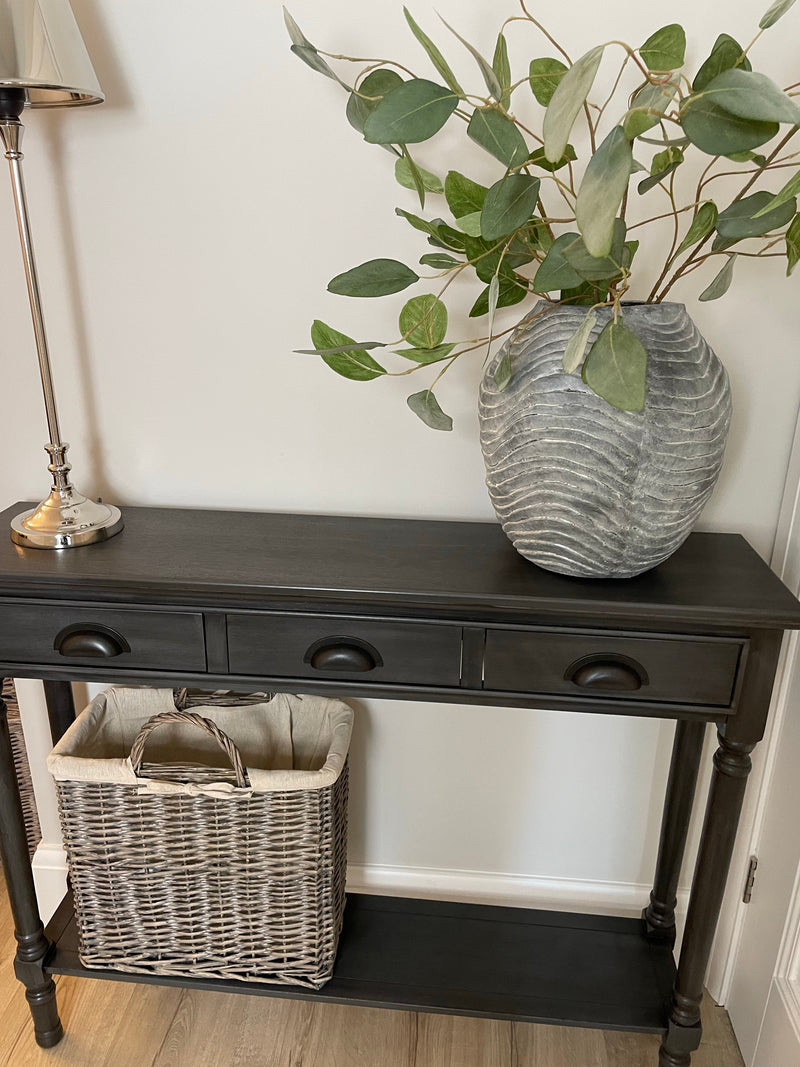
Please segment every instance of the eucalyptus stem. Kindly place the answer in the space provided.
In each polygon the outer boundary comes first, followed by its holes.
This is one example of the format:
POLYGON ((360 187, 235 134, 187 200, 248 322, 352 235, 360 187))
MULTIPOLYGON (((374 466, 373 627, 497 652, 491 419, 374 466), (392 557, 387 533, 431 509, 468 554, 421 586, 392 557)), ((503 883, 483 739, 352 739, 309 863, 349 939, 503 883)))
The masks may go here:
POLYGON ((599 123, 606 109, 616 94, 618 88, 622 77, 628 63, 631 57, 628 53, 623 61, 610 93, 604 102, 599 108, 597 118, 597 122, 599 123))
POLYGON ((409 75, 410 78, 417 78, 416 74, 405 66, 393 60, 377 58, 352 57, 345 55, 326 52, 320 49, 317 49, 318 54, 330 59, 349 62, 370 64, 369 70, 389 66, 394 67, 409 75))
POLYGON ((685 208, 678 210, 674 192, 675 170, 670 176, 670 182, 669 189, 667 190, 672 207, 672 211, 663 217, 672 217, 674 220, 674 225, 673 238, 667 258, 663 268, 651 290, 648 296, 648 302, 653 300, 659 287, 664 280, 667 274, 678 244, 680 224, 679 215, 681 210, 688 210, 685 208))
MULTIPOLYGON (((758 169, 734 198, 732 204, 741 200, 758 179, 769 167, 772 162, 780 153, 786 145, 798 131, 799 126, 793 126, 781 140, 762 166, 758 169)), ((713 231, 702 240, 675 273, 657 298, 657 302, 661 302, 673 286, 685 272, 686 267, 696 260, 700 250, 713 235, 713 231)))
MULTIPOLYGON (((672 218, 676 212, 680 214, 698 207, 700 201, 684 206, 668 212, 653 216, 630 225, 627 229, 630 232, 639 227, 667 218, 672 218)), ((662 183, 659 184, 663 187, 662 183)))
POLYGON ((569 66, 572 66, 572 61, 569 55, 564 49, 538 20, 533 17, 527 9, 524 0, 519 0, 522 9, 527 19, 534 24, 550 43, 559 51, 566 61, 569 66))

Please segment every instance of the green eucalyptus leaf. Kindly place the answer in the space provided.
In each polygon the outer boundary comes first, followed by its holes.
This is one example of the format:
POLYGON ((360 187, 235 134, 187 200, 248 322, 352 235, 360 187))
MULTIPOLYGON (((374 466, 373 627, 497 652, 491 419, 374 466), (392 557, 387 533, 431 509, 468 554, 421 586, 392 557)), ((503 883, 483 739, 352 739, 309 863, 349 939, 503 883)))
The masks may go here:
POLYGON ((323 57, 321 57, 315 48, 306 46, 292 44, 291 51, 296 55, 313 70, 335 81, 349 92, 352 88, 344 82, 333 70, 323 57))
POLYGON ((563 155, 560 160, 555 163, 551 163, 545 156, 543 147, 538 148, 529 155, 527 162, 532 165, 539 167, 551 173, 552 173, 575 161, 577 157, 574 147, 568 144, 563 155))
POLYGON ((625 271, 629 271, 636 253, 638 250, 640 242, 637 240, 625 241, 622 260, 622 265, 625 271))
POLYGON ((284 22, 292 43, 300 47, 307 47, 311 48, 315 47, 311 43, 305 36, 296 22, 285 6, 282 7, 283 12, 284 22))
POLYGON ((465 94, 439 49, 417 24, 405 6, 403 10, 407 22, 413 34, 425 50, 434 66, 447 85, 459 98, 463 98, 465 94))
POLYGON ((555 163, 563 157, 575 119, 583 106, 594 82, 604 51, 605 46, 601 45, 593 48, 576 61, 564 74, 554 92, 546 110, 543 122, 544 149, 546 157, 551 163, 555 163))
POLYGON ((778 122, 746 119, 732 114, 703 94, 697 94, 687 98, 681 109, 680 120, 682 128, 691 142, 702 151, 710 155, 727 155, 756 148, 770 140, 776 135, 780 127, 778 122))
POLYGON ((564 63, 557 59, 548 57, 531 60, 529 71, 529 80, 532 92, 537 101, 544 107, 548 106, 557 87, 563 76, 569 68, 564 63))
POLYGON ((500 100, 502 106, 507 107, 510 100, 510 90, 512 82, 507 43, 502 31, 498 36, 492 63, 492 67, 502 92, 500 100))
POLYGON ((581 324, 570 339, 565 349, 563 360, 563 368, 565 373, 572 374, 580 365, 583 361, 587 343, 590 335, 597 321, 597 314, 591 309, 584 318, 581 324))
POLYGON ((447 331, 448 317, 447 309, 442 301, 432 294, 424 294, 412 298, 404 305, 399 316, 399 325, 400 331, 406 342, 415 348, 432 349, 440 345, 443 341, 447 331))
POLYGON ((765 29, 769 28, 777 22, 793 5, 796 0, 776 0, 767 11, 759 22, 759 29, 765 29))
MULTIPOLYGON (((502 272, 492 277, 497 279, 497 294, 496 309, 514 305, 524 300, 530 291, 524 281, 509 273, 502 272)), ((492 280, 489 285, 483 290, 475 302, 469 313, 469 317, 480 317, 491 313, 490 299, 492 295, 492 280)))
POLYGON ((598 282, 581 282, 580 286, 560 291, 560 303, 572 306, 594 307, 607 302, 609 294, 609 290, 611 279, 598 282))
POLYGON ((315 349, 322 350, 339 349, 338 353, 322 353, 322 359, 332 370, 346 378, 356 381, 367 381, 381 376, 386 373, 384 368, 373 359, 362 349, 350 349, 349 346, 356 344, 353 340, 319 320, 315 320, 311 328, 311 339, 315 349))
POLYGON ((427 365, 433 363, 439 362, 447 358, 455 347, 455 343, 446 343, 433 348, 409 348, 394 350, 396 354, 401 356, 421 365, 427 365))
POLYGON ((705 201, 699 208, 692 221, 688 230, 681 243, 674 254, 673 259, 693 245, 705 239, 715 228, 718 216, 718 209, 712 201, 705 201))
POLYGON ((733 203, 719 214, 716 226, 717 233, 722 239, 731 241, 745 238, 762 236, 772 231, 786 226, 792 219, 797 210, 796 199, 792 196, 777 207, 769 208, 770 202, 776 198, 769 191, 760 191, 733 203))
POLYGON ((663 181, 684 162, 683 152, 677 148, 669 148, 653 156, 651 167, 651 175, 640 182, 637 187, 637 191, 641 194, 645 193, 663 181))
POLYGON ((800 123, 800 107, 767 76, 757 72, 734 68, 721 73, 690 99, 708 99, 729 113, 746 120, 796 124, 800 123))
POLYGON ((353 341, 348 343, 334 345, 330 347, 324 348, 302 349, 294 350, 295 354, 310 355, 318 355, 322 356, 333 355, 348 352, 359 352, 387 347, 385 342, 357 342, 353 341))
POLYGON ((584 362, 582 373, 583 380, 593 391, 613 406, 621 410, 635 412, 643 410, 645 399, 647 353, 640 340, 622 323, 611 321, 607 323, 593 344, 584 362))
POLYGON ((473 237, 481 237, 481 211, 473 212, 456 219, 457 226, 467 235, 473 237))
POLYGON ((650 70, 662 72, 672 71, 681 67, 685 61, 686 39, 685 30, 679 24, 675 23, 663 27, 654 33, 638 50, 642 59, 650 70))
MULTIPOLYGON (((408 158, 404 157, 397 160, 395 166, 395 177, 398 183, 405 188, 412 189, 416 188, 408 158)), ((426 190, 433 193, 441 194, 443 190, 443 185, 440 179, 434 174, 420 167, 416 166, 417 171, 426 190)))
POLYGON ((705 302, 717 299, 724 295, 728 290, 731 284, 734 266, 737 255, 734 253, 727 257, 725 264, 707 288, 699 295, 698 299, 705 302))
POLYGON ((510 351, 506 351, 494 369, 493 376, 494 385, 499 392, 505 391, 510 384, 513 376, 510 351))
POLYGON ((578 192, 575 210, 576 222, 590 255, 600 259, 610 253, 615 230, 616 217, 630 179, 632 160, 631 144, 626 137, 622 126, 616 126, 604 139, 590 159, 578 192))
POLYGON ((444 413, 431 390, 423 390, 408 397, 407 402, 410 409, 430 428, 443 431, 451 431, 453 426, 452 418, 444 413))
POLYGON ((791 275, 800 258, 800 214, 797 214, 786 231, 787 277, 791 275))
POLYGON ((601 281, 618 276, 625 265, 625 246, 626 226, 624 221, 618 218, 614 221, 611 245, 608 256, 594 257, 587 248, 581 235, 564 244, 563 249, 566 259, 583 281, 601 281))
POLYGON ((433 253, 424 255, 420 259, 420 264, 430 266, 438 270, 448 270, 461 264, 461 261, 451 256, 444 253, 433 253))
POLYGON ((402 79, 398 73, 388 68, 380 68, 371 72, 360 84, 357 90, 353 90, 348 99, 346 110, 346 117, 351 126, 363 135, 366 121, 370 113, 375 109, 382 98, 402 83, 402 79))
POLYGON ((685 136, 675 138, 663 137, 646 137, 642 135, 639 139, 644 143, 651 145, 655 145, 661 148, 670 147, 678 147, 683 148, 691 143, 689 138, 685 136))
POLYGON ((465 239, 463 234, 446 224, 443 219, 426 220, 400 208, 396 208, 395 213, 406 220, 414 228, 428 235, 429 242, 437 247, 444 248, 450 251, 465 252, 465 239))
POLYGON ((534 213, 539 195, 541 179, 521 173, 508 175, 494 184, 488 191, 480 216, 480 235, 488 241, 493 241, 513 232, 525 224, 534 213))
POLYGON ((488 331, 490 339, 493 333, 493 325, 495 314, 497 309, 500 287, 500 280, 499 275, 495 274, 492 278, 489 285, 487 301, 488 307, 489 320, 488 331))
POLYGON ((798 170, 787 182, 777 194, 769 201, 755 214, 754 218, 760 218, 776 208, 789 201, 794 201, 797 195, 800 194, 800 170, 798 170))
POLYGON ((444 24, 467 49, 476 61, 480 69, 489 92, 496 101, 501 101, 503 96, 503 89, 493 68, 481 54, 440 16, 444 24))
POLYGON ((768 162, 764 155, 755 153, 750 151, 729 154, 727 158, 734 162, 744 163, 745 162, 753 162, 759 167, 766 167, 768 162))
POLYGON ((531 241, 535 238, 529 238, 526 230, 519 230, 506 249, 480 238, 466 238, 466 253, 479 279, 488 284, 494 274, 504 272, 513 278, 514 269, 532 261, 535 257, 531 241))
POLYGON ((457 106, 459 97, 450 89, 423 79, 413 79, 403 83, 387 94, 367 117, 364 128, 364 137, 369 143, 409 144, 422 142, 435 135, 444 125, 457 106))
MULTIPOLYGON (((402 155, 400 161, 406 164, 407 172, 413 187, 416 191, 418 196, 421 208, 424 208, 426 196, 426 187, 422 176, 418 167, 410 154, 406 145, 401 145, 402 155)), ((394 173, 397 177, 397 168, 394 173)))
POLYGON ((318 53, 316 48, 305 36, 285 6, 283 8, 284 22, 292 42, 291 51, 310 67, 314 70, 335 81, 349 91, 350 87, 345 84, 318 53))
POLYGON ((450 210, 455 218, 461 218, 474 212, 481 212, 488 190, 485 186, 473 181, 456 171, 449 171, 445 179, 444 192, 450 210))
POLYGON ((524 162, 529 153, 524 139, 518 128, 512 120, 493 108, 479 108, 474 111, 467 127, 467 134, 474 141, 509 168, 516 166, 524 162))
POLYGON ((401 291, 418 280, 418 275, 405 265, 395 260, 387 259, 375 259, 364 263, 335 277, 328 284, 328 291, 337 295, 353 297, 376 297, 392 294, 401 291))
POLYGON ((469 238, 462 232, 450 226, 443 219, 434 219, 432 223, 433 232, 427 240, 434 246, 461 253, 465 252, 469 238))
POLYGON ((661 152, 655 154, 651 163, 651 175, 655 175, 660 173, 672 165, 678 165, 684 162, 684 156, 682 150, 674 147, 670 147, 661 152))
POLYGON ((575 233, 565 233, 556 238, 537 270, 532 282, 534 291, 543 294, 559 290, 569 290, 579 287, 583 281, 582 277, 567 260, 565 254, 565 248, 580 239, 580 235, 575 233))
POLYGON ((678 87, 674 84, 660 85, 647 83, 634 94, 630 107, 623 121, 623 128, 628 139, 632 140, 658 124, 661 120, 675 96, 678 87))
POLYGON ((424 219, 400 208, 396 208, 394 213, 407 220, 412 227, 431 236, 435 237, 439 237, 439 230, 435 223, 424 219))
POLYGON ((708 58, 701 66, 693 82, 693 88, 696 92, 706 87, 713 79, 726 70, 739 67, 748 71, 752 69, 751 65, 741 45, 730 35, 724 33, 719 35, 708 58))

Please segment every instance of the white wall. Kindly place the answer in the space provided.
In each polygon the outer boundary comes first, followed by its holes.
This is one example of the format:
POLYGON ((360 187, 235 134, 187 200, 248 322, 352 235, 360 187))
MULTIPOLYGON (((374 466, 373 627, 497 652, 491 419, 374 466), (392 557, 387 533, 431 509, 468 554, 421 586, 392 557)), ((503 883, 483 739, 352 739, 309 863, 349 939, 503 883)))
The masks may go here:
MULTIPOLYGON (((457 425, 452 435, 430 432, 405 408, 405 395, 423 386, 403 378, 355 385, 291 350, 308 346, 308 324, 317 316, 356 336, 391 337, 405 297, 353 303, 324 292, 330 277, 368 258, 387 255, 414 263, 427 247, 392 211, 397 204, 415 211, 413 194, 394 185, 390 156, 361 142, 343 118, 344 93, 291 56, 277 0, 74 1, 73 6, 109 100, 101 108, 26 116, 27 177, 63 425, 79 487, 119 503, 491 520, 478 444, 474 397, 481 359, 454 371, 437 391, 457 425)), ((374 701, 362 706, 356 738, 352 860, 357 864, 464 869, 545 878, 645 884, 651 876, 672 727, 660 722, 374 701), (431 784, 444 766, 447 787, 431 784)), ((797 285, 776 261, 739 264, 739 292, 716 304, 692 305, 693 315, 730 370, 736 412, 726 466, 701 527, 744 532, 762 555, 769 556, 800 394, 797 285)), ((5 376, 0 497, 9 502, 45 494, 45 430, 10 195, 0 197, 0 345, 5 376)), ((639 43, 668 16, 696 29, 692 60, 702 60, 720 29, 748 41, 761 10, 742 0, 728 5, 723 25, 711 6, 677 0, 666 13, 626 0, 611 0, 602 7, 578 0, 547 12, 548 23, 576 55, 606 36, 639 43)), ((290 0, 294 16, 319 48, 368 56, 391 55, 432 74, 395 0, 290 0)), ((489 53, 504 5, 437 0, 437 9, 489 53)), ((779 81, 793 81, 795 12, 759 48, 779 81)), ((481 84, 471 60, 437 23, 432 2, 417 0, 411 9, 478 92, 481 84)), ((453 165, 489 177, 495 172, 478 151, 440 163, 432 146, 422 146, 420 162, 441 172, 453 165)), ((532 30, 522 29, 514 50, 522 76, 529 57, 546 52, 532 30)), ((674 295, 691 301, 698 289, 689 284, 674 295)), ((463 294, 450 307, 465 309, 474 296, 463 294)))

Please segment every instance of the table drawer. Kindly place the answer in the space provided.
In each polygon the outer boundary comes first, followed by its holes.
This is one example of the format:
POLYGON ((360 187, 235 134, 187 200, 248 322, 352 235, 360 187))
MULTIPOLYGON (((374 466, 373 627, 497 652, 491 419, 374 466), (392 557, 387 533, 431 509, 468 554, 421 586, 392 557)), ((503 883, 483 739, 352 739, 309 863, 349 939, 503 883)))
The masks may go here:
POLYGON ((741 640, 659 635, 651 637, 568 631, 502 630, 487 630, 484 663, 484 688, 490 690, 552 694, 574 696, 587 695, 635 701, 652 701, 726 707, 732 703, 736 676, 743 646, 741 640))
POLYGON ((130 668, 205 671, 206 667, 203 616, 199 613, 141 610, 123 610, 107 607, 34 604, 6 605, 0 609, 0 651, 7 662, 92 666, 104 669, 130 668))
POLYGON ((230 673, 278 677, 316 678, 423 685, 459 686, 461 665, 461 626, 407 622, 389 622, 361 618, 322 616, 293 616, 243 613, 229 615, 227 620, 230 673))

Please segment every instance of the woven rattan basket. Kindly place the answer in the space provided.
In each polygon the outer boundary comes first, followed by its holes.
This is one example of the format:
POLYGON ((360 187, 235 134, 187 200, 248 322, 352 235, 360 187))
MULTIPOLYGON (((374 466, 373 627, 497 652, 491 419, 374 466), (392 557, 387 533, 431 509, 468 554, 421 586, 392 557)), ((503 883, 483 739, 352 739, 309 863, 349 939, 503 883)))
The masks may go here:
POLYGON ((171 690, 110 689, 93 700, 60 741, 47 761, 56 785, 74 895, 82 962, 88 967, 154 974, 235 979, 319 988, 331 976, 345 903, 347 759, 353 712, 342 703, 322 698, 278 695, 269 703, 231 707, 217 705, 177 711, 171 690))
POLYGON ((7 705, 8 723, 13 758, 18 784, 23 813, 29 852, 32 857, 41 839, 41 833, 32 780, 14 683, 12 678, 4 678, 2 684, 2 698, 7 705))

